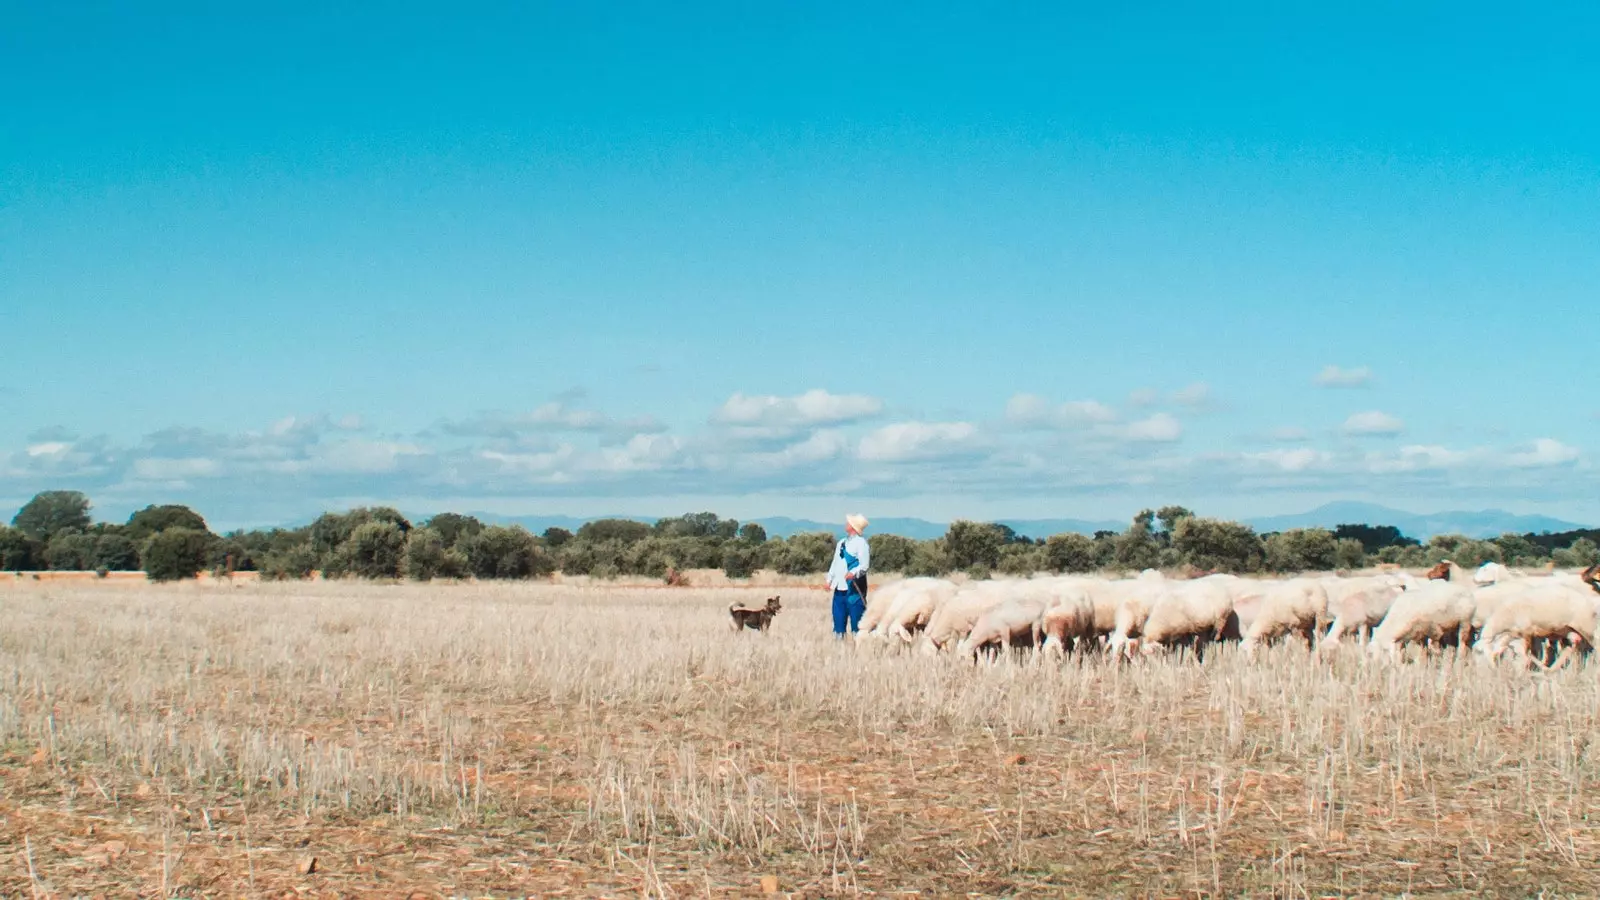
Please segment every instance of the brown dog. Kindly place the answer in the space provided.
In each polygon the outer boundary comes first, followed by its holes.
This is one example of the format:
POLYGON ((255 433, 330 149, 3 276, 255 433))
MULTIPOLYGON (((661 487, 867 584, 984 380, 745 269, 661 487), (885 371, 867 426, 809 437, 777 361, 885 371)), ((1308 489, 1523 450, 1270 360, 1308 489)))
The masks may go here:
POLYGON ((747 607, 737 603, 730 605, 729 611, 732 618, 732 630, 737 632, 744 627, 765 632, 770 626, 773 618, 781 609, 780 596, 769 597, 764 607, 747 607))

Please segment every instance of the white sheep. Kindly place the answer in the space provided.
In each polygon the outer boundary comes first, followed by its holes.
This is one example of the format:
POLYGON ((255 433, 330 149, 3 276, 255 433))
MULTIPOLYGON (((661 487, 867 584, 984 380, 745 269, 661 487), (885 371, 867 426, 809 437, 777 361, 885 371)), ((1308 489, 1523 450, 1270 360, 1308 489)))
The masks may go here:
POLYGON ((1150 569, 1139 577, 1111 582, 1112 595, 1116 601, 1113 628, 1108 638, 1108 646, 1115 658, 1130 656, 1143 635, 1145 626, 1154 604, 1170 590, 1170 584, 1156 572, 1154 578, 1148 577, 1150 569))
POLYGON ((1333 621, 1321 645, 1324 649, 1337 647, 1344 636, 1354 634, 1362 644, 1388 613, 1394 602, 1405 590, 1405 584, 1401 578, 1395 576, 1380 575, 1376 576, 1345 578, 1332 577, 1323 579, 1322 583, 1329 596, 1328 611, 1333 621))
POLYGON ((1514 643, 1520 655, 1524 655, 1534 640, 1553 640, 1566 644, 1556 664, 1564 664, 1579 646, 1592 646, 1595 638, 1597 609, 1600 601, 1593 592, 1576 590, 1564 585, 1551 585, 1526 588, 1506 598, 1493 613, 1487 616, 1473 648, 1493 660, 1514 643))
POLYGON ((958 654, 976 657, 980 650, 997 645, 1004 651, 1016 646, 1039 647, 1042 635, 1042 620, 1046 602, 1037 592, 1029 596, 1011 596, 986 611, 977 619, 968 635, 958 643, 958 654))
POLYGON ((1225 584, 1210 578, 1189 581, 1167 582, 1166 590, 1156 597, 1142 628, 1141 651, 1147 655, 1181 641, 1193 639, 1202 644, 1223 637, 1233 611, 1233 596, 1225 584))
POLYGON ((902 589, 898 591, 893 603, 872 631, 871 636, 882 640, 892 636, 900 638, 905 643, 912 642, 916 634, 928 625, 939 606, 946 602, 956 593, 958 586, 953 582, 941 578, 919 577, 902 582, 902 589))
POLYGON ((962 585, 950 598, 936 609, 923 633, 925 640, 923 647, 924 653, 936 653, 952 643, 966 637, 983 613, 1007 599, 1012 588, 1011 583, 1003 581, 980 581, 962 585))
POLYGON ((1396 657, 1402 644, 1410 642, 1456 643, 1458 647, 1467 644, 1475 608, 1474 592, 1469 579, 1465 584, 1446 581, 1419 582, 1409 587, 1398 597, 1373 633, 1367 649, 1374 656, 1386 653, 1396 657))
POLYGON ((1253 657, 1257 648, 1266 642, 1290 632, 1299 632, 1305 637, 1309 647, 1327 626, 1329 613, 1329 596, 1324 584, 1316 578, 1301 577, 1268 583, 1253 622, 1244 633, 1242 646, 1247 656, 1253 657))
POLYGON ((880 624, 902 590, 910 583, 918 579, 902 579, 873 587, 868 591, 866 607, 858 624, 857 639, 860 640, 880 624))
POLYGON ((1070 645, 1076 648, 1088 647, 1101 634, 1108 634, 1114 626, 1115 605, 1114 592, 1108 588, 1110 583, 1098 579, 1076 578, 1061 578, 1054 581, 1054 593, 1043 614, 1042 623, 1044 631, 1042 649, 1063 655, 1070 645), (1105 630, 1100 630, 1103 617, 1105 630))

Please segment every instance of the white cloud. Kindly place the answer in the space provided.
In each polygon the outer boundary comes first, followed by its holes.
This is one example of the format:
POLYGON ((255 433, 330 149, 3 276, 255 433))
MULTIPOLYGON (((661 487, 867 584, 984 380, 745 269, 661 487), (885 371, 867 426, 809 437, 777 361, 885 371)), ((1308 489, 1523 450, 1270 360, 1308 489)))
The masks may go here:
POLYGON ((957 455, 969 452, 977 434, 975 426, 967 422, 939 423, 907 422, 885 426, 864 436, 859 444, 858 455, 865 460, 883 462, 897 462, 957 455))
POLYGON ((1347 418, 1342 427, 1346 434, 1360 436, 1389 436, 1399 434, 1404 428, 1403 422, 1398 417, 1379 411, 1367 411, 1354 414, 1347 418))
POLYGON ((1106 405, 1094 400, 1079 400, 1053 405, 1043 398, 1032 394, 1018 394, 1009 399, 1004 410, 1006 419, 1014 424, 1033 427, 1076 428, 1115 421, 1116 412, 1106 405))
POLYGON ((1280 449, 1244 454, 1245 458, 1285 472, 1303 472, 1318 464, 1325 463, 1331 459, 1331 454, 1309 448, 1280 449))
POLYGON ((1534 441, 1530 449, 1509 454, 1508 461, 1511 465, 1521 468, 1537 468, 1564 465, 1576 461, 1580 455, 1580 451, 1576 448, 1550 438, 1541 438, 1534 441))
POLYGON ((1363 366, 1347 369, 1331 364, 1324 367, 1317 375, 1314 380, 1317 385, 1327 388, 1354 388, 1367 386, 1373 377, 1369 367, 1363 366))
POLYGON ((559 400, 543 404, 528 412, 513 414, 486 411, 468 419, 445 421, 439 428, 447 434, 464 437, 494 437, 509 438, 523 434, 541 432, 551 433, 570 432, 604 433, 619 436, 660 433, 666 430, 666 426, 654 417, 644 416, 618 420, 597 411, 573 408, 559 400))
POLYGON ((1181 423, 1174 417, 1166 413, 1157 413, 1147 418, 1130 423, 1119 430, 1120 436, 1130 441, 1159 443, 1176 441, 1181 438, 1183 430, 1181 423))
POLYGON ((1159 392, 1151 388, 1142 388, 1131 391, 1128 400, 1129 404, 1135 407, 1148 407, 1157 403, 1159 399, 1159 392))
POLYGON ((1202 409, 1210 407, 1213 403, 1213 398, 1211 390, 1208 384, 1201 382, 1189 385, 1172 393, 1172 401, 1181 406, 1193 409, 1202 409))
POLYGON ((1284 442, 1295 442, 1307 440, 1310 436, 1306 429, 1294 426, 1284 426, 1272 430, 1268 435, 1270 440, 1284 442))
POLYGON ((25 451, 28 456, 34 458, 59 458, 64 456, 72 449, 72 443, 63 441, 49 441, 28 446, 25 451))
POLYGON ((1400 448, 1396 454, 1370 454, 1367 458, 1367 469, 1373 473, 1387 474, 1458 468, 1471 462, 1477 454, 1467 451, 1457 451, 1438 445, 1408 445, 1400 448))
POLYGON ((167 459, 161 458, 148 458, 135 461, 131 472, 135 478, 152 481, 186 481, 197 478, 213 478, 222 472, 222 467, 216 460, 207 458, 167 459))
POLYGON ((878 415, 883 409, 882 401, 866 395, 839 395, 820 389, 813 389, 797 396, 747 395, 737 392, 730 396, 711 417, 715 424, 793 428, 854 422, 878 415))

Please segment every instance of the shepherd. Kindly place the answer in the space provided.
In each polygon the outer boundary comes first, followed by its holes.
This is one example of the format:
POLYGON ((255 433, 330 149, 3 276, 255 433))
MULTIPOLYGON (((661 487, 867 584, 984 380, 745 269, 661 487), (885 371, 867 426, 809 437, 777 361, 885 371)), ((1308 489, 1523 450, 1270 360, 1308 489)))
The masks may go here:
POLYGON ((867 576, 870 558, 870 546, 862 534, 869 523, 865 516, 853 513, 846 516, 846 535, 838 544, 827 574, 827 583, 833 592, 832 606, 834 635, 841 639, 846 632, 847 624, 850 632, 858 632, 860 619, 864 613, 868 589, 867 576))

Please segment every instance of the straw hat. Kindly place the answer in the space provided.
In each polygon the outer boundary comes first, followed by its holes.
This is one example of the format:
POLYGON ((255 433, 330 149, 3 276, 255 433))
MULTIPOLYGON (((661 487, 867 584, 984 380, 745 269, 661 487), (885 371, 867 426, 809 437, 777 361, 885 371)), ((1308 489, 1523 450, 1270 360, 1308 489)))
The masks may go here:
POLYGON ((865 530, 869 523, 868 519, 862 515, 857 513, 853 513, 846 516, 846 523, 849 528, 859 533, 865 530))

